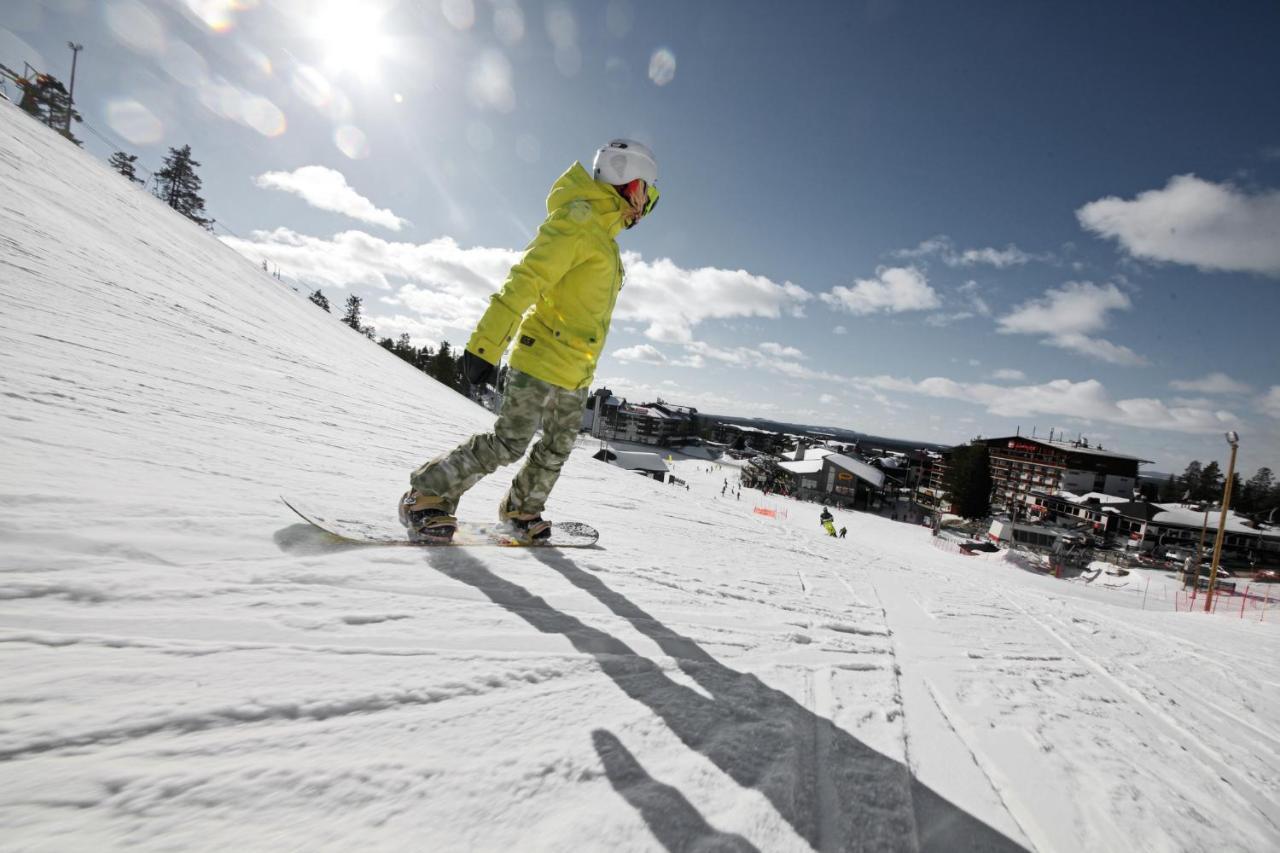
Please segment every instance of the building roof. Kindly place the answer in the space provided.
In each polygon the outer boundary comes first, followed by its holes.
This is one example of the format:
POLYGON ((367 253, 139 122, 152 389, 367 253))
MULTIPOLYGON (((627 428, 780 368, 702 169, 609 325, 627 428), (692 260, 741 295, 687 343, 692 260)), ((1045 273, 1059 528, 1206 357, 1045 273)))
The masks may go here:
POLYGON ((621 451, 608 448, 599 450, 592 457, 629 470, 639 470, 661 472, 669 471, 667 464, 659 454, 639 451, 621 451))
POLYGON ((1122 460, 1135 461, 1141 463, 1148 463, 1152 461, 1137 457, 1108 450, 1104 450, 1097 446, 1087 446, 1071 441, 1052 440, 1034 437, 1017 435, 982 439, 982 442, 992 447, 1003 442, 1018 441, 1031 442, 1066 453, 1074 453, 1122 460))
POLYGON ((783 469, 795 474, 809 474, 818 473, 823 468, 824 460, 821 456, 817 458, 809 458, 799 461, 783 461, 776 464, 783 469))
MULTIPOLYGON (((1204 524, 1211 531, 1217 531, 1221 513, 1220 509, 1212 509, 1208 512, 1206 525, 1206 515, 1203 509, 1174 503, 1152 504, 1156 511, 1151 519, 1152 523, 1159 525, 1172 525, 1199 528, 1204 524)), ((1227 533, 1238 533, 1270 537, 1280 537, 1280 529, 1257 529, 1246 524, 1247 518, 1229 510, 1226 527, 1227 533)))
POLYGON ((884 473, 873 466, 842 454, 832 454, 825 457, 822 461, 828 461, 846 470, 877 488, 881 488, 884 483, 884 473))
POLYGON ((1091 492, 1080 495, 1064 490, 1057 492, 1058 497, 1064 498, 1074 503, 1083 504, 1093 500, 1101 504, 1115 504, 1131 502, 1129 498, 1112 495, 1096 492, 1091 492))
MULTIPOLYGON (((822 447, 810 447, 805 449, 804 456, 804 460, 819 459, 834 452, 828 448, 822 447)), ((792 461, 796 461, 796 457, 799 452, 798 448, 796 451, 791 451, 780 454, 783 460, 792 461)))

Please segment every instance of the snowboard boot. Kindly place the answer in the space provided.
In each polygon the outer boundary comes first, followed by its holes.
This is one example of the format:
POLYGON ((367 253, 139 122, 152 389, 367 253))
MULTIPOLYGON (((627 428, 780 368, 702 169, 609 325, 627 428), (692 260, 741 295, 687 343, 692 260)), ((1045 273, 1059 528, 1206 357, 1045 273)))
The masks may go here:
POLYGON ((457 526, 457 519, 443 508, 443 498, 421 494, 411 488, 400 500, 398 511, 400 522, 408 529, 410 541, 427 544, 447 544, 451 542, 457 526))
POLYGON ((511 510, 508 499, 504 497, 499 507, 499 520, 511 526, 515 530, 522 541, 529 542, 539 542, 548 540, 551 536, 552 528, 551 522, 544 520, 539 513, 518 513, 511 510))

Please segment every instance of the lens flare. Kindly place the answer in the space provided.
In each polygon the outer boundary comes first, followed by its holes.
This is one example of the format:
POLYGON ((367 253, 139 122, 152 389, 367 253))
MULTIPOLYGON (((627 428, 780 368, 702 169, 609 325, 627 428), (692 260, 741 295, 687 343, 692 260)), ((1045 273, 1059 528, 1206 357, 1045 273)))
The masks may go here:
POLYGON ((137 53, 154 56, 163 55, 166 47, 166 32, 161 20, 153 13, 136 0, 118 0, 104 5, 103 14, 108 28, 117 41, 137 53))
POLYGON ((334 136, 335 145, 347 157, 354 160, 363 159, 368 156, 369 150, 365 134, 358 128, 352 125, 343 125, 336 129, 334 136))
POLYGON ((106 110, 106 118, 108 126, 132 145, 147 145, 159 142, 163 136, 163 123, 143 105, 137 101, 129 99, 119 99, 108 102, 106 110))
POLYGON ((518 44, 523 40, 525 33, 525 22, 523 13, 513 0, 497 0, 494 11, 494 33, 503 44, 509 47, 518 44))
POLYGON ((181 0, 181 5, 185 7, 190 15, 215 33, 224 34, 234 28, 236 13, 253 7, 257 3, 250 0, 181 0))
POLYGON ((649 65, 649 77, 657 86, 665 86, 673 81, 676 73, 676 58, 673 52, 666 48, 659 48, 652 53, 649 65))
POLYGON ((444 0, 441 4, 441 11, 446 19, 455 29, 462 30, 470 29, 475 24, 475 10, 472 0, 444 0))
POLYGON ((276 137, 282 135, 285 131, 287 126, 284 114, 276 105, 264 97, 250 95, 242 100, 240 118, 243 123, 267 137, 276 137))
POLYGON ((516 105, 516 97, 513 82, 514 73, 510 61, 501 51, 490 50, 482 53, 473 66, 468 82, 468 92, 476 106, 483 108, 492 108, 504 113, 512 111, 516 105))

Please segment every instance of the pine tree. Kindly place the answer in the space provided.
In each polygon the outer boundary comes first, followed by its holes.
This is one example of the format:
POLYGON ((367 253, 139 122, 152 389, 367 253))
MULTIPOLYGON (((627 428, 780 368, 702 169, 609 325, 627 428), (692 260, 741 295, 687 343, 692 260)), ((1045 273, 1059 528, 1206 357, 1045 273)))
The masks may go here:
POLYGON ((447 386, 456 390, 459 386, 459 375, 457 369, 457 363, 447 341, 442 341, 432 360, 431 368, 429 372, 431 376, 447 386))
POLYGON ((1159 502, 1175 502, 1180 496, 1177 482, 1174 475, 1170 474, 1168 478, 1160 486, 1157 498, 1159 502))
POLYGON ((309 300, 314 304, 321 308, 326 312, 331 312, 329 300, 318 288, 308 296, 309 300))
POLYGON ((1197 500, 1201 485, 1201 477, 1202 467, 1200 461, 1194 460, 1188 464, 1184 472, 1178 479, 1178 485, 1180 492, 1178 496, 1178 501, 1188 501, 1197 500))
POLYGON ((342 318, 342 322, 357 331, 361 331, 362 325, 362 298, 352 293, 348 298, 345 304, 346 311, 342 318))
POLYGON ((134 183, 143 184, 144 180, 136 176, 135 168, 135 164, 137 160, 137 155, 129 155, 122 151, 116 151, 109 160, 109 165, 122 175, 134 183))
POLYGON ((190 146, 186 145, 180 149, 170 148, 162 169, 155 174, 154 194, 171 207, 203 227, 210 228, 213 220, 204 217, 204 199, 199 195, 201 180, 195 172, 200 163, 192 158, 190 146))
POLYGON ((28 81, 22 86, 23 94, 19 106, 38 120, 47 125, 77 145, 84 144, 70 132, 70 122, 79 122, 83 120, 75 108, 65 87, 59 80, 48 74, 39 74, 32 80, 28 81))
POLYGON ((410 337, 408 333, 402 333, 390 349, 395 354, 400 358, 410 364, 414 364, 416 356, 416 351, 412 345, 410 337))
POLYGON ((1256 473, 1246 481, 1240 491, 1240 497, 1238 502, 1233 496, 1233 504, 1237 505, 1242 512, 1261 512, 1269 510, 1273 504, 1267 502, 1274 485, 1272 470, 1265 466, 1258 469, 1256 473))
POLYGON ((989 466, 988 449, 985 444, 971 444, 953 449, 943 484, 947 499, 951 503, 953 512, 965 518, 972 519, 982 518, 990 513, 990 497, 992 485, 989 466))
POLYGON ((1215 459, 1203 467, 1200 477, 1199 490, 1192 495, 1197 499, 1203 501, 1220 501, 1222 497, 1224 488, 1224 476, 1217 461, 1215 459))

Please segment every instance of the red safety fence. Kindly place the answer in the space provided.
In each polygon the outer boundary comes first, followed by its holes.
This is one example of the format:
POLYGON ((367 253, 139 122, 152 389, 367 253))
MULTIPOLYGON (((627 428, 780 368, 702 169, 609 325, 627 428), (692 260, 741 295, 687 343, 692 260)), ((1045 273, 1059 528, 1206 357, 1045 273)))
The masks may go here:
MULTIPOLYGON (((1215 589, 1209 612, 1265 622, 1269 610, 1274 611, 1280 607, 1280 588, 1275 584, 1261 584, 1247 583, 1241 588, 1238 581, 1235 589, 1215 589)), ((1182 611, 1204 611, 1204 590, 1179 590, 1174 609, 1182 611)), ((1272 618, 1278 618, 1273 611, 1272 618)))
POLYGON ((771 518, 788 518, 788 513, 785 508, 779 508, 756 505, 753 510, 753 513, 771 518))

